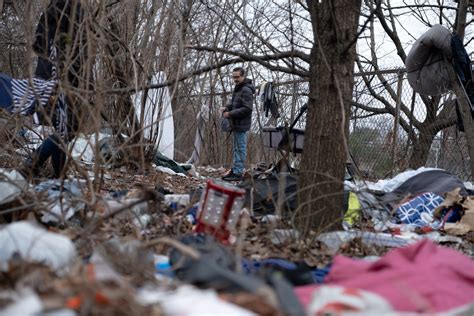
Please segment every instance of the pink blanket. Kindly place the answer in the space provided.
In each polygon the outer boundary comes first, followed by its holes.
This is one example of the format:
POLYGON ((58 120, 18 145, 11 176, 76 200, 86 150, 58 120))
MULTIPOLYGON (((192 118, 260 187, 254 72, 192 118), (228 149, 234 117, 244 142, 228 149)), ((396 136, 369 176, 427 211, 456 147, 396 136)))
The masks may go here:
POLYGON ((430 241, 425 240, 407 247, 395 249, 388 253, 376 262, 370 262, 352 259, 341 256, 336 256, 332 267, 324 283, 330 285, 338 285, 346 287, 362 289, 376 293, 388 300, 397 311, 430 312, 440 312, 474 302, 474 261, 468 257, 454 250, 439 246, 430 241))

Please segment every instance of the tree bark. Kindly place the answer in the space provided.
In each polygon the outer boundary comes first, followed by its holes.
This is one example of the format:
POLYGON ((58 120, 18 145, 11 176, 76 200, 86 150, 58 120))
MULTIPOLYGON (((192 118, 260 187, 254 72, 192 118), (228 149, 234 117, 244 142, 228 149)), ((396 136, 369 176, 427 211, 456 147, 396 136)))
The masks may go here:
POLYGON ((306 235, 311 229, 319 232, 333 229, 339 226, 343 216, 343 183, 347 153, 347 145, 348 126, 354 79, 353 74, 356 52, 356 42, 358 21, 360 14, 361 0, 348 0, 320 1, 307 0, 313 26, 314 44, 311 51, 310 64, 309 98, 308 103, 307 123, 305 131, 305 139, 299 183, 299 206, 294 215, 294 222, 301 234, 306 235))
POLYGON ((409 159, 409 168, 413 169, 417 169, 425 165, 428 159, 429 154, 432 143, 438 131, 428 130, 422 128, 420 130, 420 134, 415 143, 413 143, 412 152, 409 159))

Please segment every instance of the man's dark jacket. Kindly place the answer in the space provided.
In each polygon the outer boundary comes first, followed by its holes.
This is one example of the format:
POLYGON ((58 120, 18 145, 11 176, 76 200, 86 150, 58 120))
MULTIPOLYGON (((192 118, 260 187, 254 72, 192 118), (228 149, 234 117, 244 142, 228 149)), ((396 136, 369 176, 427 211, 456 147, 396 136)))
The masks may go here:
POLYGON ((235 86, 233 94, 230 103, 226 105, 226 109, 229 113, 232 124, 232 130, 239 132, 249 131, 250 129, 252 116, 253 102, 253 96, 255 89, 251 79, 245 79, 243 82, 235 86))
POLYGON ((58 59, 60 66, 60 71, 66 70, 68 80, 73 86, 78 87, 80 74, 85 60, 87 51, 86 34, 84 30, 77 32, 83 20, 83 12, 79 0, 51 0, 46 10, 41 16, 35 32, 35 40, 33 44, 33 49, 38 55, 38 64, 36 69, 35 76, 45 80, 51 79, 53 65, 49 59, 53 45, 57 48, 58 59), (66 69, 62 69, 65 62, 71 65, 66 69), (72 53, 67 51, 72 49, 72 53), (69 52, 71 56, 66 56, 69 52))
MULTIPOLYGON (((80 0, 51 0, 45 11, 42 13, 35 32, 35 40, 33 44, 33 49, 38 55, 38 61, 35 76, 45 80, 49 80, 53 78, 53 67, 56 66, 59 77, 54 79, 67 81, 70 85, 77 88, 83 84, 82 88, 87 88, 92 91, 93 87, 92 75, 86 78, 88 58, 88 47, 84 11, 80 0), (50 60, 52 49, 55 48, 57 53, 56 60, 50 60)), ((80 113, 80 103, 72 100, 67 95, 68 112, 68 128, 69 132, 77 131, 79 124, 79 117, 85 117, 85 113, 80 113)), ((72 133, 68 136, 72 137, 72 133)))

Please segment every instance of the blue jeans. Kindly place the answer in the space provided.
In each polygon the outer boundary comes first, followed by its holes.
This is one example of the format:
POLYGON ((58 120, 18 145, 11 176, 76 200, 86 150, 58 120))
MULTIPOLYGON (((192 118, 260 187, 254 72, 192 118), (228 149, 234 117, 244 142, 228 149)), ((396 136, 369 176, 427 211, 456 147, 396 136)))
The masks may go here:
POLYGON ((247 132, 239 132, 233 131, 233 166, 232 170, 234 174, 242 174, 244 170, 244 166, 246 158, 247 136, 247 132))
POLYGON ((38 173, 45 163, 50 156, 54 172, 54 178, 59 178, 60 177, 64 167, 66 159, 66 154, 61 147, 59 138, 55 135, 51 135, 45 140, 43 142, 34 154, 34 157, 31 162, 33 170, 33 172, 38 173))

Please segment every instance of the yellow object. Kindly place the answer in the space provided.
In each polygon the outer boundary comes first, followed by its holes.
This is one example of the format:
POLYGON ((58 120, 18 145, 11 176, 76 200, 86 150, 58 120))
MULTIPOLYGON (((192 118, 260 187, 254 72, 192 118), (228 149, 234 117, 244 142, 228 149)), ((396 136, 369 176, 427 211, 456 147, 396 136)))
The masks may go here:
POLYGON ((357 221, 359 220, 361 206, 357 196, 354 192, 349 192, 348 207, 347 211, 346 211, 344 216, 343 221, 351 226, 357 221))

